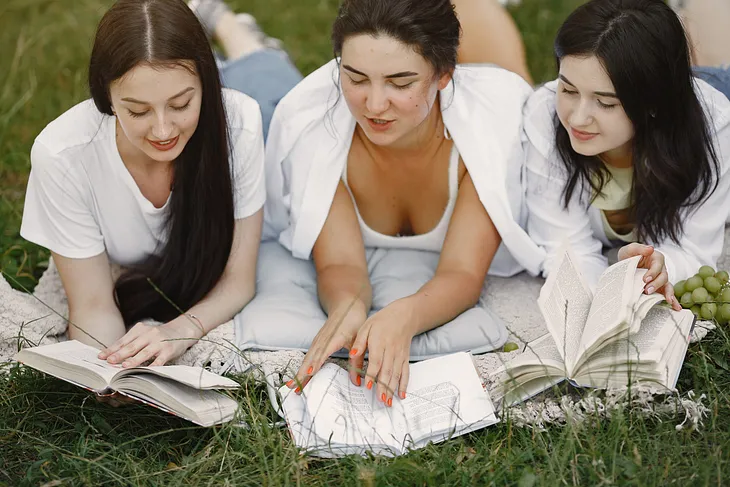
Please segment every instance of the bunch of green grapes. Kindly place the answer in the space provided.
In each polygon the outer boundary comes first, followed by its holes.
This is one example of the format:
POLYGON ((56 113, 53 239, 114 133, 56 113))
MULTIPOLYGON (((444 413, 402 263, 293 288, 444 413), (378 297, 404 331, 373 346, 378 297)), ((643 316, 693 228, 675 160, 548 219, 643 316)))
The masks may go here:
POLYGON ((727 271, 715 271, 711 266, 701 266, 697 274, 688 279, 677 282, 674 286, 675 295, 683 308, 689 309, 699 318, 705 320, 715 320, 721 324, 727 324, 730 320, 730 277, 727 271))

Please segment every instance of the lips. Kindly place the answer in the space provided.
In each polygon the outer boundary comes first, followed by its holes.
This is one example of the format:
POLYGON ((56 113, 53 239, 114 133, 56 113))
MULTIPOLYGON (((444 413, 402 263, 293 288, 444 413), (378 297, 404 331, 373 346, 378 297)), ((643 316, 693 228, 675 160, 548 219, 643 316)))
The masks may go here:
POLYGON ((369 126, 373 131, 380 132, 384 132, 388 130, 393 124, 395 120, 386 120, 366 117, 369 126))
POLYGON ((571 128, 570 130, 573 137, 581 141, 586 141, 590 140, 594 138, 599 134, 596 133, 586 132, 578 130, 572 127, 571 128))
POLYGON ((168 151, 175 147, 179 139, 179 136, 174 137, 176 138, 170 139, 166 141, 154 141, 147 139, 148 143, 158 151, 168 151))

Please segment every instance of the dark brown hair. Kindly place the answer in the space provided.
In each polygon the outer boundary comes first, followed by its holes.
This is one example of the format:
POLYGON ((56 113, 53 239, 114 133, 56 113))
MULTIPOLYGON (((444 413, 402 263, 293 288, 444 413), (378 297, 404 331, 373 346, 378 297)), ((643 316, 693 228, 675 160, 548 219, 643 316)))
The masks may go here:
MULTIPOLYGON (((634 217, 639 241, 658 243, 667 238, 677 243, 683 232, 683 212, 707 198, 716 188, 719 165, 713 143, 712 129, 696 93, 691 68, 689 48, 684 29, 676 14, 661 0, 592 0, 575 10, 560 28, 554 45, 558 67, 565 56, 597 56, 615 87, 616 93, 635 130, 632 146, 634 176, 632 192, 634 217)), ((566 208, 577 187, 589 184, 594 194, 599 194, 610 177, 599 158, 583 156, 573 150, 568 133, 555 116, 556 146, 567 171, 568 179, 563 195, 566 208)))
POLYGON ((461 28, 452 4, 449 0, 343 0, 332 30, 332 40, 335 57, 341 57, 343 43, 349 37, 361 34, 368 34, 373 36, 386 35, 414 48, 420 54, 433 66, 438 76, 453 72, 456 65, 461 28))
POLYGON ((96 106, 102 114, 113 115, 108 87, 138 65, 147 64, 155 67, 182 66, 194 72, 201 79, 202 101, 198 127, 180 155, 174 162, 174 177, 166 224, 167 238, 165 244, 146 260, 120 277, 115 286, 117 303, 127 327, 147 317, 166 322, 180 315, 176 307, 186 310, 202 299, 216 284, 224 271, 232 246, 234 226, 233 194, 229 160, 230 148, 219 74, 211 49, 202 27, 195 16, 182 0, 118 0, 103 17, 98 27, 90 60, 89 75, 90 92, 96 106))

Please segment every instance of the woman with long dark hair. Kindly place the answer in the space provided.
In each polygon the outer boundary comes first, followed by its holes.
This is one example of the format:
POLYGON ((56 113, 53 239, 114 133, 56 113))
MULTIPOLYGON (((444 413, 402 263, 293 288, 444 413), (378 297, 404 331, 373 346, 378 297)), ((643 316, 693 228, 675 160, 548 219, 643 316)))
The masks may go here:
POLYGON ((644 279, 646 293, 661 292, 675 308, 679 308, 671 283, 694 275, 702 264, 715 266, 723 248, 724 227, 730 202, 730 101, 716 88, 693 76, 686 33, 676 14, 662 0, 593 0, 575 10, 560 28, 554 45, 560 77, 537 90, 526 105, 524 125, 528 140, 527 177, 528 230, 533 240, 547 251, 542 274, 550 274, 560 244, 568 238, 587 277, 594 283, 608 264, 601 251, 605 247, 619 247, 618 260, 641 254, 641 265, 649 269, 644 279))
POLYGON ((453 5, 447 0, 343 0, 332 31, 335 59, 305 78, 279 103, 273 117, 266 155, 267 187, 266 236, 277 239, 284 247, 261 246, 260 266, 262 275, 258 297, 235 319, 238 344, 272 329, 279 339, 268 346, 285 347, 289 336, 304 336, 296 347, 309 349, 291 387, 300 390, 330 355, 344 348, 349 350, 352 383, 377 390, 377 398, 388 406, 406 395, 412 343, 433 341, 430 353, 439 353, 437 334, 463 318, 463 327, 442 338, 443 349, 455 351, 449 344, 458 343, 461 350, 488 351, 500 347, 507 338, 506 326, 479 302, 486 274, 508 276, 526 269, 536 272, 543 256, 520 226, 525 220, 519 170, 523 159, 521 140, 521 109, 532 89, 521 77, 493 65, 457 65, 461 28, 453 5), (366 351, 369 355, 368 371, 361 372, 366 351), (267 330, 255 327, 265 322, 267 330))
POLYGON ((262 121, 257 102, 240 92, 222 88, 215 59, 201 24, 182 0, 118 0, 102 18, 95 37, 89 68, 90 99, 77 105, 49 124, 35 140, 21 233, 23 237, 50 249, 69 301, 69 337, 102 348, 100 358, 129 367, 149 361, 158 366, 182 354, 192 343, 242 309, 254 295, 256 262, 265 197, 262 121), (127 269, 116 282, 110 272, 110 262, 127 269), (150 318, 164 323, 156 327, 139 322, 150 318))

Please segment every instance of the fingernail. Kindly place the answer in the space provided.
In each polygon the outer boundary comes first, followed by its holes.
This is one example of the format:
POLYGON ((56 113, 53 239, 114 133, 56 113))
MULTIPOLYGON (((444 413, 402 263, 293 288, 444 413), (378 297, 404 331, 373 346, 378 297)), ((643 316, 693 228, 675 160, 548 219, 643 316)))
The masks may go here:
POLYGON ((644 280, 647 284, 649 282, 654 278, 650 275, 646 275, 648 276, 645 276, 644 280))
POLYGON ((369 391, 371 389, 373 384, 371 379, 369 382, 368 380, 367 386, 366 386, 369 391))
POLYGON ((106 358, 106 354, 104 352, 100 352, 98 355, 98 358, 103 360, 104 359, 106 358))
POLYGON ((387 402, 388 406, 391 407, 392 407, 392 398, 389 398, 387 402))
POLYGON ((123 367, 125 368, 129 366, 129 363, 127 362, 123 362, 122 364, 122 368, 123 367))
POLYGON ((386 397, 385 393, 382 393, 381 397, 381 401, 385 402, 386 398, 386 397))
POLYGON ((647 288, 647 294, 652 294, 654 291, 655 290, 653 286, 651 286, 647 288))
POLYGON ((291 381, 288 381, 286 385, 287 385, 287 387, 291 388, 293 386, 294 382, 294 380, 289 380, 291 381))
POLYGON ((309 375, 312 374, 313 368, 314 367, 310 366, 307 371, 308 376, 309 375))
POLYGON ((301 388, 297 387, 295 390, 295 393, 298 394, 301 392, 301 388))
POLYGON ((401 394, 400 394, 402 399, 405 399, 406 398, 406 394, 405 392, 401 392, 401 394))
POLYGON ((352 349, 349 354, 350 356, 354 356, 357 355, 358 351, 357 349, 352 349))
POLYGON ((358 376, 356 376, 356 383, 358 387, 361 386, 361 378, 358 374, 358 376))

